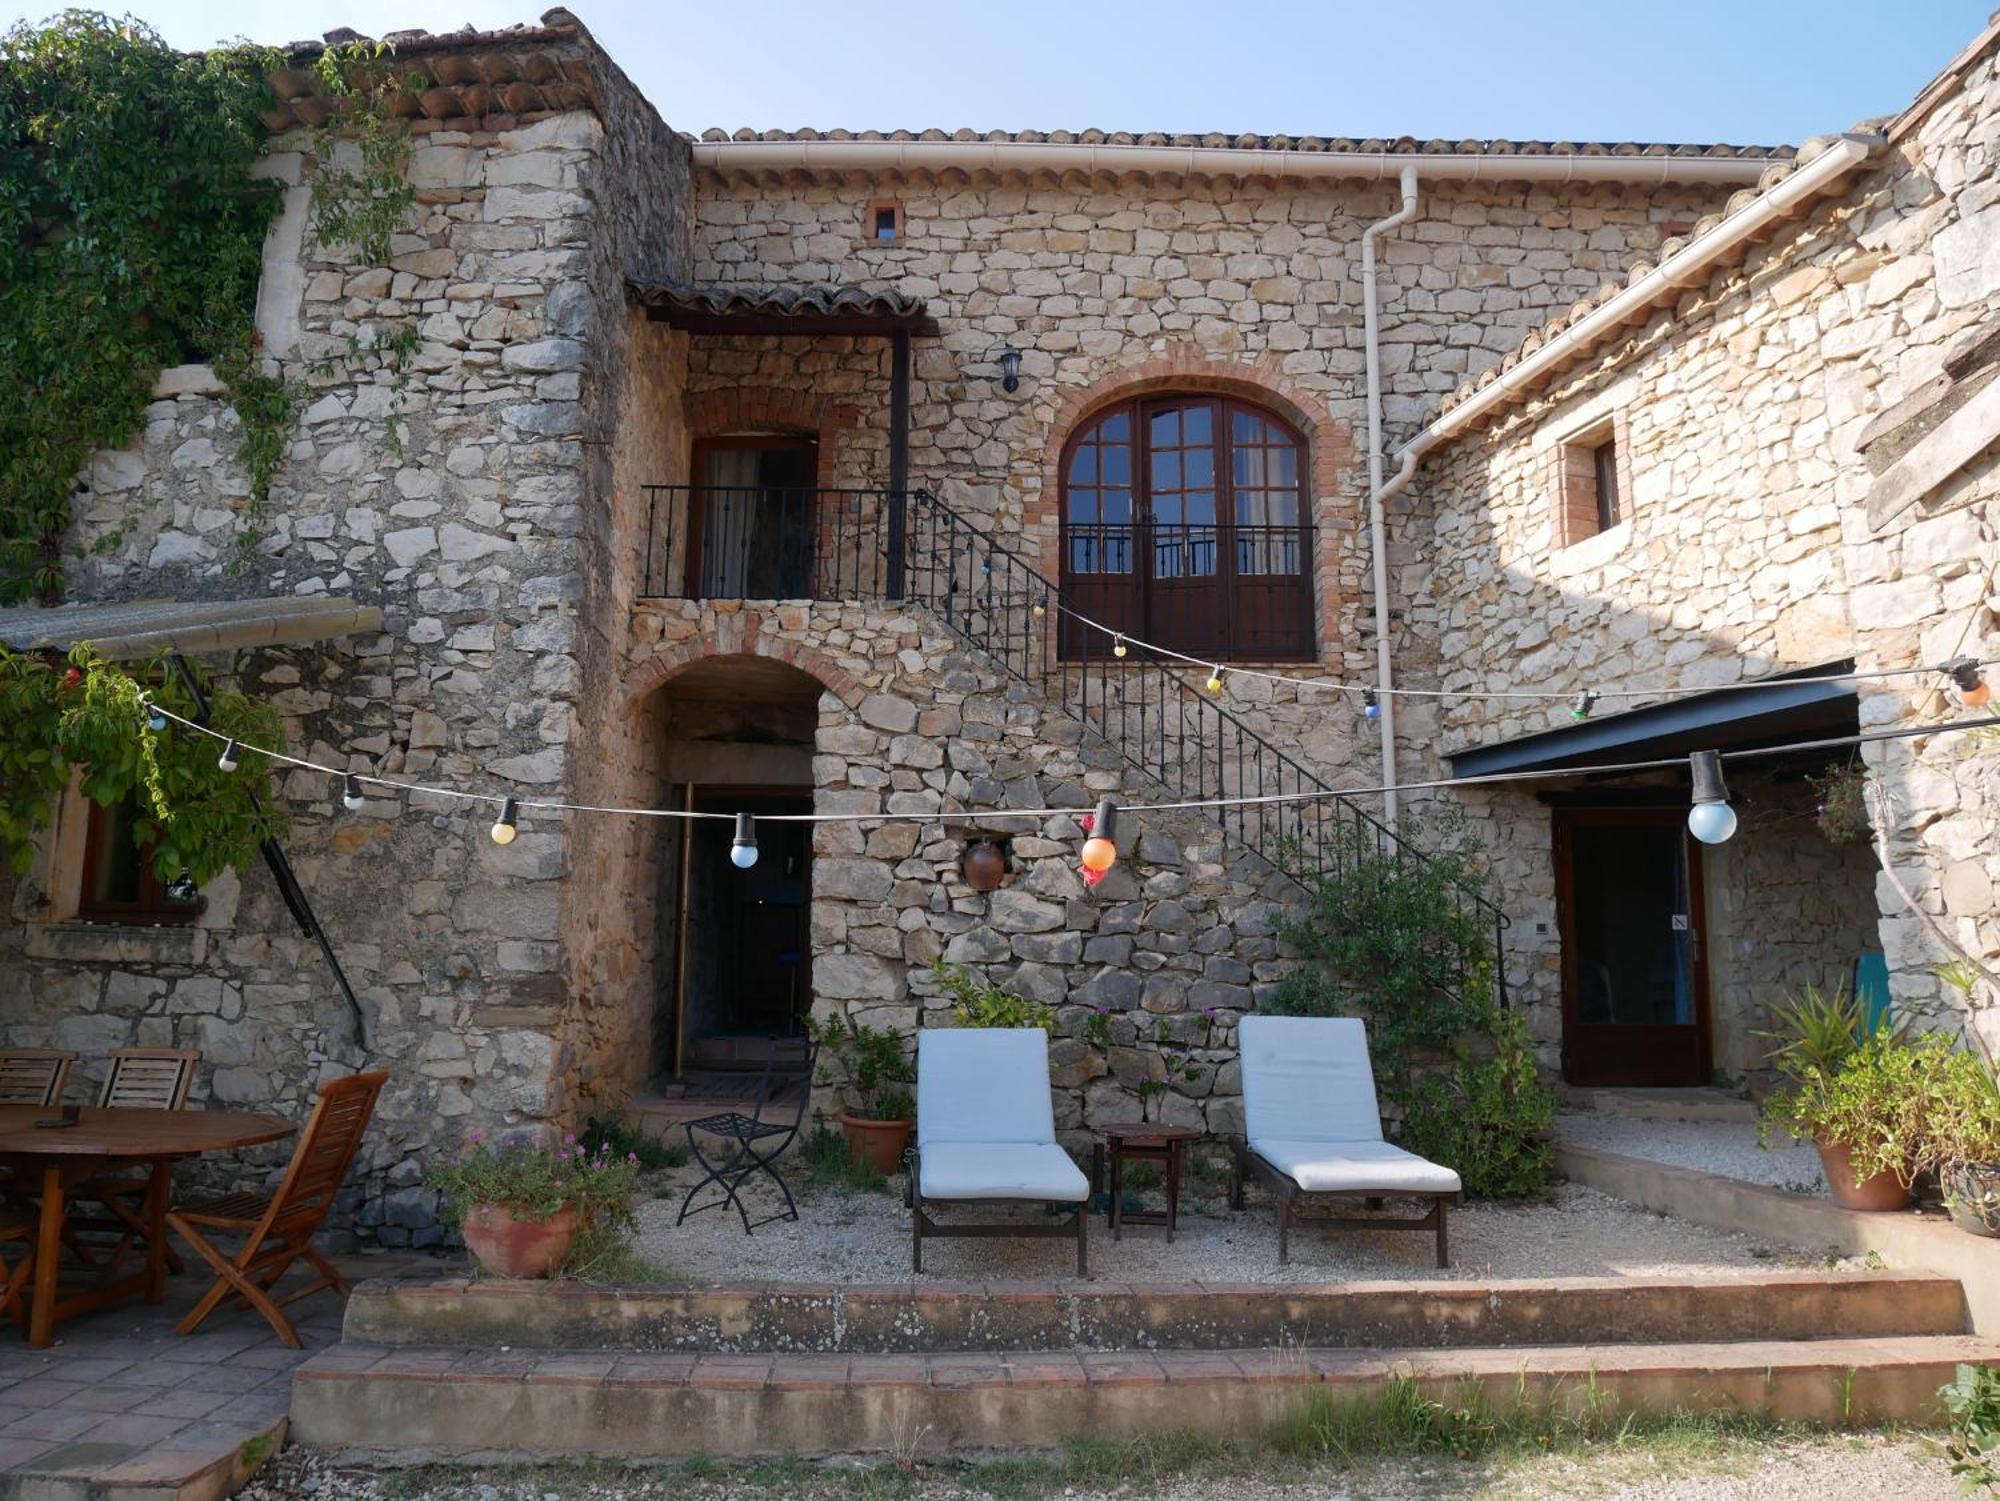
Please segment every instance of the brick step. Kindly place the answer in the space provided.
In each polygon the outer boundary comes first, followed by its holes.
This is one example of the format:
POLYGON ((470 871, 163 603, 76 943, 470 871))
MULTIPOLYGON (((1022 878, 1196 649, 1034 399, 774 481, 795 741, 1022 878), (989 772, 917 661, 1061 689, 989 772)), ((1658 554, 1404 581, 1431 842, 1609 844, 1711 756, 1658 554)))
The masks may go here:
POLYGON ((907 1452, 915 1439, 926 1454, 1056 1445, 1081 1436, 1116 1439, 1171 1432, 1248 1436, 1296 1414, 1315 1395, 1353 1401, 1406 1374, 1439 1400, 1464 1403, 1478 1386, 1499 1411, 1520 1399, 1617 1414, 1690 1410, 1829 1424, 1937 1421, 1936 1393, 1961 1362, 2000 1361, 2000 1341, 1960 1335, 1876 1339, 1401 1350, 1332 1349, 925 1355, 748 1355, 533 1351, 341 1344, 314 1357, 295 1373, 291 1422, 296 1442, 357 1457, 394 1451, 401 1457, 754 1455, 907 1452))
POLYGON ((370 1344, 706 1352, 806 1351, 859 1354, 1054 1350, 1219 1349, 1277 1346, 1420 1348, 1814 1338, 1835 1330, 1848 1337, 1957 1334, 1969 1329, 1959 1281, 1929 1273, 1801 1273, 1744 1278, 1615 1278, 1278 1285, 965 1284, 935 1283, 854 1286, 754 1283, 731 1286, 611 1289, 564 1283, 374 1281, 356 1288, 345 1313, 345 1338, 370 1344))

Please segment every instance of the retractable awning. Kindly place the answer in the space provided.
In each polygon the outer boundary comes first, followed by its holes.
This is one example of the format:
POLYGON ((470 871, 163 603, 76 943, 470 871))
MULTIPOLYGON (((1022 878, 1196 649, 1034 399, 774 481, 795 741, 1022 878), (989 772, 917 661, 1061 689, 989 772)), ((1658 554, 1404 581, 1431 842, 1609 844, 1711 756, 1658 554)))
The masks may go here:
POLYGON ((233 649, 305 644, 352 634, 380 631, 384 619, 380 608, 343 597, 285 597, 230 601, 146 601, 126 603, 0 609, 0 643, 11 649, 64 651, 87 641, 106 657, 125 660, 165 651, 196 653, 233 649))
POLYGON ((1859 700, 1852 680, 1812 681, 1854 670, 1849 659, 1807 669, 1740 688, 1712 691, 1620 713, 1609 713, 1560 728, 1469 749, 1448 757, 1454 778, 1609 764, 1685 755, 1697 750, 1766 747, 1857 733, 1859 700))

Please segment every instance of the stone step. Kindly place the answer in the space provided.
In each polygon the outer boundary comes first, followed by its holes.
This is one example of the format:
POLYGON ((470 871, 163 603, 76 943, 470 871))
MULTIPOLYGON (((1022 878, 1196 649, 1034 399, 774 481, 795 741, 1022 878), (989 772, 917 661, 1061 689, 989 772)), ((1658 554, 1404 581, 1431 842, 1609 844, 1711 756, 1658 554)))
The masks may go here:
POLYGON ((803 1351, 872 1354, 1054 1350, 1219 1349, 1285 1345, 1412 1348, 1812 1338, 1835 1330, 1850 1337, 1957 1334, 1968 1330, 1963 1289, 1948 1275, 1884 1271, 1775 1273, 1754 1278, 1620 1278, 1266 1285, 1179 1284, 1168 1286, 936 1283, 853 1286, 751 1283, 736 1286, 601 1288, 569 1283, 372 1281, 357 1288, 346 1307, 345 1338, 370 1344, 709 1352, 803 1351))
POLYGON ((350 1456, 445 1457, 612 1455, 635 1457, 940 1452, 1053 1446, 1083 1436, 1112 1440, 1173 1432, 1249 1436, 1300 1413, 1305 1402, 1362 1399, 1403 1375, 1440 1401, 1464 1404, 1478 1386, 1498 1411, 1522 1400, 1611 1415, 1688 1411, 1759 1414, 1778 1420, 1832 1424, 1937 1422, 1936 1393, 1960 1363, 2000 1360, 2000 1341, 1962 1335, 1876 1339, 1401 1350, 1288 1348, 1278 1350, 906 1355, 633 1354, 341 1344, 314 1357, 294 1374, 291 1435, 302 1444, 350 1456))

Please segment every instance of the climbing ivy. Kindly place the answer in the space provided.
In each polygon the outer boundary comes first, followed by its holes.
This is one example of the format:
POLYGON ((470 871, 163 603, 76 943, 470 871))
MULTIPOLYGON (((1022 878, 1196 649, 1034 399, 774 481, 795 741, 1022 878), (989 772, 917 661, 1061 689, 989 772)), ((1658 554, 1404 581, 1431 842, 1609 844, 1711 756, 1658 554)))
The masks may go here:
MULTIPOLYGON (((32 861, 38 837, 74 773, 80 773, 83 793, 108 806, 138 791, 144 812, 134 834, 163 882, 187 872, 198 885, 255 858, 261 840, 277 831, 265 760, 245 753, 233 773, 220 769, 218 743, 167 720, 164 730, 147 729, 146 698, 186 718, 197 718, 196 694, 160 660, 129 669, 103 660, 84 645, 64 660, 0 648, 0 865, 23 872, 32 861)), ((214 690, 197 672, 196 681, 208 701, 211 727, 223 734, 268 747, 280 743, 280 723, 270 706, 236 692, 214 690)))
MULTIPOLYGON (((58 594, 72 490, 93 449, 122 447, 139 429, 158 369, 190 360, 211 360, 242 394, 253 347, 250 326, 265 230, 279 203, 279 185, 250 176, 265 139, 257 111, 269 101, 269 54, 247 46, 181 55, 138 21, 73 10, 39 26, 20 24, 0 35, 0 603, 58 594)), ((266 432, 270 424, 246 419, 246 433, 266 432)))
POLYGON ((320 91, 335 107, 313 135, 314 169, 312 224, 314 239, 323 249, 350 248, 366 263, 382 263, 390 258, 393 235, 407 224, 415 203, 415 189, 406 175, 411 147, 408 127, 390 108, 398 94, 427 86, 421 75, 396 73, 391 45, 364 39, 328 47, 314 67, 320 91))

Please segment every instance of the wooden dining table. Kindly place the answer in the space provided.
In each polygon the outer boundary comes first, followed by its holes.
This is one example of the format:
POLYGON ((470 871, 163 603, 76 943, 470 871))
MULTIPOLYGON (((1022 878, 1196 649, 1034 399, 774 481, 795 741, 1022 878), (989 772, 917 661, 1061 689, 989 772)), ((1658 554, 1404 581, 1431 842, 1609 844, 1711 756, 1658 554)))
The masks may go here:
POLYGON ((31 1347, 48 1347, 59 1321, 138 1294, 155 1303, 164 1299, 167 1215, 172 1165, 175 1161, 277 1141, 295 1133, 295 1124, 281 1117, 232 1110, 117 1108, 82 1108, 74 1126, 47 1126, 39 1123, 60 1118, 59 1107, 0 1105, 0 1168, 12 1169, 16 1191, 39 1196, 28 1340, 31 1347), (68 1197, 73 1184, 131 1169, 144 1169, 147 1187, 142 1213, 146 1227, 145 1266, 127 1277, 102 1277, 94 1285, 62 1288, 60 1261, 68 1197))

